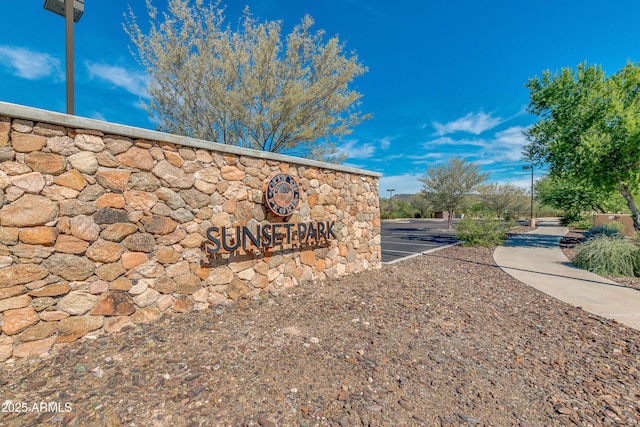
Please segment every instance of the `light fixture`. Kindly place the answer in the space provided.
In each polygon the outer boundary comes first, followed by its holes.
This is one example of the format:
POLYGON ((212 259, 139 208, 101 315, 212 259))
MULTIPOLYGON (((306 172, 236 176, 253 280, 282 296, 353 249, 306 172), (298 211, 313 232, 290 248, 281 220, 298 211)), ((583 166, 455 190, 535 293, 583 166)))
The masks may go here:
MULTIPOLYGON (((45 0, 44 4, 44 8, 52 12, 64 17, 65 15, 65 0, 45 0)), ((77 23, 80 19, 84 11, 84 0, 73 0, 73 20, 77 23)))
POLYGON ((394 189, 387 189, 387 190, 390 194, 389 200, 391 200, 393 196, 393 192, 397 191, 394 189))

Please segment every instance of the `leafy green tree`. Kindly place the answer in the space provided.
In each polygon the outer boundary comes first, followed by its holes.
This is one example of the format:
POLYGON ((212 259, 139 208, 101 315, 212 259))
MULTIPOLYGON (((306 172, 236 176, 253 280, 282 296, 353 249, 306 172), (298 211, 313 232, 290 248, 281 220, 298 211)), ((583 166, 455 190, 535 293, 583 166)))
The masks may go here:
POLYGON ((530 89, 529 111, 539 116, 538 122, 528 130, 530 142, 526 148, 527 155, 538 162, 548 164, 551 177, 562 177, 591 190, 609 194, 617 190, 623 196, 632 215, 635 229, 640 231, 640 215, 632 193, 640 187, 640 119, 640 64, 628 63, 625 67, 608 78, 599 66, 579 65, 576 69, 566 68, 553 74, 546 70, 541 77, 530 79, 526 86, 530 89))
POLYGON ((483 204, 487 209, 495 213, 497 218, 501 218, 505 212, 515 212, 519 213, 527 208, 529 201, 527 197, 528 191, 522 188, 509 183, 505 184, 492 183, 480 186, 478 190, 483 204))
POLYGON ((388 219, 395 218, 393 214, 393 212, 394 206, 392 201, 388 199, 380 198, 379 201, 381 217, 381 219, 388 219))
POLYGON ((432 209, 429 201, 422 193, 418 193, 411 196, 409 203, 414 210, 418 213, 421 218, 425 218, 427 216, 427 212, 432 209))
POLYGON ((281 21, 269 21, 260 23, 245 9, 244 17, 235 31, 227 24, 219 1, 211 3, 200 0, 169 0, 167 12, 161 14, 147 1, 150 26, 147 32, 139 26, 137 18, 130 8, 124 26, 135 47, 132 52, 152 79, 148 89, 151 100, 146 109, 158 121, 160 130, 212 141, 255 149, 334 161, 342 160, 332 139, 350 133, 353 127, 369 117, 358 111, 362 95, 349 87, 353 80, 367 71, 354 53, 345 53, 345 48, 336 35, 325 42, 323 31, 312 32, 313 20, 308 14, 283 40, 281 21))
POLYGON ((564 211, 566 215, 575 218, 579 218, 583 212, 594 212, 603 213, 609 211, 622 211, 625 207, 624 201, 619 193, 606 193, 580 183, 575 180, 560 176, 547 176, 539 179, 535 186, 536 196, 540 203, 564 211))
POLYGON ((409 202, 401 200, 389 199, 384 199, 379 199, 380 204, 381 216, 382 219, 411 218, 415 215, 415 210, 409 202))
POLYGON ((487 179, 489 175, 485 173, 481 173, 478 166, 463 159, 458 157, 453 157, 444 165, 437 167, 429 167, 424 177, 419 179, 423 185, 422 195, 430 202, 434 209, 446 211, 448 214, 448 228, 452 230, 452 222, 455 211, 463 207, 467 198, 483 182, 487 179))

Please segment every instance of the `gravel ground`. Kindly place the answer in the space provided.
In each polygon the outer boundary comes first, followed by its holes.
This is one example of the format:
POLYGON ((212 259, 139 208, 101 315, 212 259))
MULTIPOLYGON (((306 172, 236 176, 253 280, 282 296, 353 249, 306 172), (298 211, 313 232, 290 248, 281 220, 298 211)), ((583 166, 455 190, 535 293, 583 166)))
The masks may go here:
POLYGON ((271 295, 165 319, 153 325, 139 325, 123 332, 86 339, 57 349, 45 359, 0 364, 1 425, 156 426, 466 426, 640 425, 640 332, 550 298, 510 277, 493 264, 492 249, 457 246, 357 275, 291 289, 288 294, 271 295), (23 405, 30 409, 42 402, 53 402, 60 411, 5 412, 23 405))

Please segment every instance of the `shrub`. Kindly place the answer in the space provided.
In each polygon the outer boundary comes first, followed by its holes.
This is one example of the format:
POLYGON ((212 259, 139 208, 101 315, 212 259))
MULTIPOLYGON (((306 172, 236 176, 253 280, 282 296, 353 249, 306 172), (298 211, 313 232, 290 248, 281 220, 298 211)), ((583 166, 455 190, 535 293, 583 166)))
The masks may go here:
POLYGON ((573 261, 578 267, 586 269, 600 275, 623 276, 634 276, 640 271, 640 260, 638 252, 638 247, 628 239, 621 237, 611 237, 601 233, 598 237, 594 237, 579 246, 573 261))
POLYGON ((588 232, 584 234, 586 238, 594 238, 603 235, 609 237, 622 237, 622 231, 624 228, 624 224, 613 222, 590 228, 588 232))
POLYGON ((585 229, 587 230, 592 228, 593 227, 593 223, 592 219, 586 218, 580 218, 582 219, 575 220, 564 225, 568 226, 573 228, 582 230, 585 229))
POLYGON ((463 242, 464 246, 482 246, 487 247, 499 245, 506 239, 506 231, 513 226, 513 222, 504 222, 499 220, 487 219, 476 220, 469 217, 465 217, 458 224, 456 228, 457 235, 457 239, 463 242))
MULTIPOLYGON (((586 220, 587 218, 577 213, 573 212, 565 212, 565 213, 560 219, 560 225, 565 226, 569 226, 573 223, 580 221, 586 220)), ((593 225, 592 224, 591 222, 588 227, 585 228, 589 228, 593 225)))

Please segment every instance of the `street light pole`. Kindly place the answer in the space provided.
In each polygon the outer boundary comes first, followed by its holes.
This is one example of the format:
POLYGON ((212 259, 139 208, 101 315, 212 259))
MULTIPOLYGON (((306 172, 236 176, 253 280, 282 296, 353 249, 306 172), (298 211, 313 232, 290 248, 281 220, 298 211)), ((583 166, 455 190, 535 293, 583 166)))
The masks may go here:
POLYGON ((44 0, 44 8, 65 18, 66 48, 66 86, 67 114, 74 115, 74 31, 74 22, 78 22, 84 11, 84 0, 44 0))
POLYGON ((387 190, 390 194, 389 200, 391 200, 393 196, 393 192, 397 191, 394 189, 389 189, 387 190))
POLYGON ((67 114, 74 115, 74 38, 73 15, 73 0, 65 0, 66 39, 66 87, 67 109, 67 114))
POLYGON ((534 207, 534 169, 533 165, 529 165, 527 166, 523 166, 522 169, 525 170, 531 169, 531 189, 530 194, 531 192, 530 211, 530 226, 534 227, 535 225, 534 212, 533 205, 534 207))

